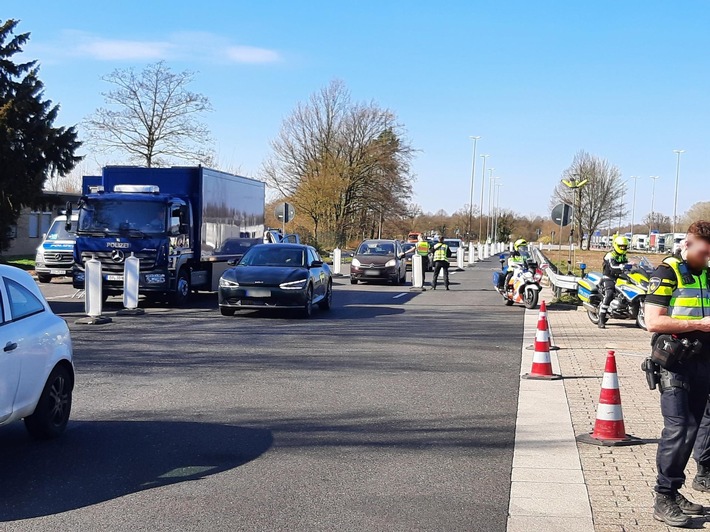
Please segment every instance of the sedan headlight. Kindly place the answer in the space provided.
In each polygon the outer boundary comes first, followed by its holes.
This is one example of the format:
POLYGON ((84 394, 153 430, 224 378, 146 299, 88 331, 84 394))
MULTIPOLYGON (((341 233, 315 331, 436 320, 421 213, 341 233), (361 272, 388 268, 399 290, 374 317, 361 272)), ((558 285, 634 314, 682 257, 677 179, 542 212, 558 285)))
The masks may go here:
POLYGON ((219 281, 219 287, 226 288, 234 288, 239 287, 239 283, 238 282, 221 277, 219 281))
POLYGON ((359 260, 355 258, 353 258, 351 264, 353 267, 358 268, 362 265, 361 264, 359 260))
POLYGON ((283 283, 278 286, 282 289, 289 290, 299 290, 305 288, 305 287, 309 279, 305 279, 283 283))
POLYGON ((396 266, 396 260, 394 259, 390 259, 385 265, 385 267, 392 267, 396 266))

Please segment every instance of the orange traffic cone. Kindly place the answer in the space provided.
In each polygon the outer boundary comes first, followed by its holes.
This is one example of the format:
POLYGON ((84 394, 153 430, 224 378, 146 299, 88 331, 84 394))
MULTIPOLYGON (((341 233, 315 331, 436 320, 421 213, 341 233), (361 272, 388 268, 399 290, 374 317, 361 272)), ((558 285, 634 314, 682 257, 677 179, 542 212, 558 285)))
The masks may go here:
MULTIPOLYGON (((544 330, 546 331, 548 340, 548 350, 550 351, 557 350, 560 348, 552 344, 552 339, 550 331, 549 323, 547 319, 547 313, 546 302, 543 300, 540 305, 538 321, 538 327, 540 327, 540 321, 544 322, 544 330)), ((527 350, 531 350, 535 349, 535 343, 526 347, 527 350)))
POLYGON ((534 350, 532 366, 530 373, 522 375, 523 379, 553 380, 560 379, 561 375, 552 373, 552 367, 550 357, 550 343, 549 330, 547 322, 546 303, 543 301, 540 309, 534 346, 534 350))
POLYGON ((594 428, 592 433, 578 435, 576 439, 580 442, 607 446, 634 445, 644 443, 641 439, 626 434, 621 403, 617 370, 614 351, 609 351, 606 362, 594 428))

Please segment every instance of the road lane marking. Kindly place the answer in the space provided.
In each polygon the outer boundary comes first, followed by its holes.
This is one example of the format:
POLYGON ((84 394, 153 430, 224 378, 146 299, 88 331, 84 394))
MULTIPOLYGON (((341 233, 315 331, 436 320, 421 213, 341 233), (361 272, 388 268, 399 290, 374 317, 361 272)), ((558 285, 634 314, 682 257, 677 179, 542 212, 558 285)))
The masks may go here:
POLYGON ((401 293, 397 294, 397 295, 393 297, 393 299, 397 299, 403 297, 407 295, 407 293, 401 293))

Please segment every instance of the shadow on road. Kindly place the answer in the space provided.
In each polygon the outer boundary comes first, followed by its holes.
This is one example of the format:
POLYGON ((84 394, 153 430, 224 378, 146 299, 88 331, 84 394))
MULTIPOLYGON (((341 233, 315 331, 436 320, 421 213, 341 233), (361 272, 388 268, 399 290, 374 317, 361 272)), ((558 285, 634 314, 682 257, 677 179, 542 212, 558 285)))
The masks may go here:
POLYGON ((47 442, 34 441, 27 436, 21 424, 16 423, 0 430, 0 467, 3 472, 0 482, 0 521, 10 521, 54 514, 80 508, 152 488, 199 479, 238 467, 259 457, 271 447, 273 438, 269 430, 208 423, 164 421, 74 421, 62 438, 47 442))

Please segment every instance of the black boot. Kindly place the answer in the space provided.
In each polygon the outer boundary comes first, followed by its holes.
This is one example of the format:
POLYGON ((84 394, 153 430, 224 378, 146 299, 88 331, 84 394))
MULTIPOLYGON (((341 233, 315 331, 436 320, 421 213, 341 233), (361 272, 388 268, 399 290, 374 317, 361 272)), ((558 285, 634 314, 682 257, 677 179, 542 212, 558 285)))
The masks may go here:
POLYGON ((698 468, 697 473, 693 481, 692 486, 694 490, 702 492, 710 492, 710 467, 698 464, 698 468))
POLYGON ((676 495, 675 500, 682 512, 687 515, 699 516, 704 514, 704 507, 700 504, 694 503, 690 501, 677 491, 676 495))
POLYGON ((607 314, 603 312, 600 312, 598 316, 598 328, 602 329, 606 329, 607 314))
POLYGON ((683 513, 676 501, 676 495, 672 495, 656 493, 653 516, 657 520, 665 523, 670 526, 677 527, 686 527, 691 521, 689 517, 683 513))

